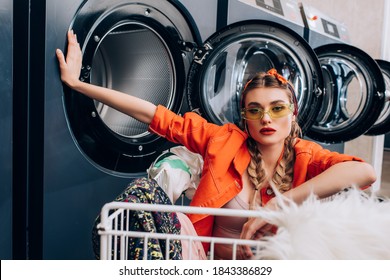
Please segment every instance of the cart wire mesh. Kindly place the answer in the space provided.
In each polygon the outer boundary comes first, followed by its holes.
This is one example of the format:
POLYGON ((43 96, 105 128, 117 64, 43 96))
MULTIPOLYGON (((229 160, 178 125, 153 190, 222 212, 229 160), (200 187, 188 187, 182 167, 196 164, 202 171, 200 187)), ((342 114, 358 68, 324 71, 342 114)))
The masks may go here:
MULTIPOLYGON (((101 219, 97 227, 100 238, 100 259, 105 260, 128 260, 128 248, 130 238, 139 238, 144 240, 143 245, 143 259, 147 260, 148 240, 152 239, 165 240, 166 244, 170 244, 172 240, 180 240, 180 242, 187 242, 188 256, 190 260, 194 242, 197 241, 210 244, 210 250, 207 259, 214 260, 215 244, 224 244, 232 246, 232 260, 237 259, 237 252, 240 245, 247 245, 251 247, 255 257, 259 253, 262 247, 260 240, 249 240, 229 238, 176 234, 136 231, 128 230, 127 224, 129 224, 130 211, 144 211, 167 212, 169 213, 176 212, 187 214, 207 214, 217 216, 250 217, 260 217, 258 211, 213 208, 174 205, 117 202, 111 202, 104 205, 101 211, 101 219)), ((170 259, 169 246, 165 246, 165 259, 170 259)))

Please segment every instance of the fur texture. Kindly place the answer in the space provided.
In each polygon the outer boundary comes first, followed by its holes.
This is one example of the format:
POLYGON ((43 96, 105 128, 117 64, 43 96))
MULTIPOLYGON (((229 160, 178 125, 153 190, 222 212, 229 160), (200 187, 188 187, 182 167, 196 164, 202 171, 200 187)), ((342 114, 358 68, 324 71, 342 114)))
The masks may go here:
POLYGON ((278 195, 278 200, 280 207, 280 211, 273 211, 259 210, 262 217, 270 223, 279 226, 276 235, 264 237, 262 241, 263 248, 257 256, 261 259, 303 260, 307 259, 326 260, 338 259, 349 260, 363 259, 367 260, 380 259, 390 259, 390 199, 380 199, 374 195, 369 196, 358 190, 352 188, 342 194, 334 196, 331 200, 321 201, 312 194, 303 204, 298 205, 278 195))

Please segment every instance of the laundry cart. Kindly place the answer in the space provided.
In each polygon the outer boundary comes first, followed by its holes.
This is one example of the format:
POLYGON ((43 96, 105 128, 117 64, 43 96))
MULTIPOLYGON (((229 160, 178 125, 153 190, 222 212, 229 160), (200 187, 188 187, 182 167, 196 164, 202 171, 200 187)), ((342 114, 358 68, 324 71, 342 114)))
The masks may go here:
POLYGON ((187 206, 137 203, 117 202, 111 202, 104 205, 101 212, 100 223, 96 224, 100 240, 100 259, 105 260, 123 260, 132 259, 129 255, 129 247, 136 243, 142 244, 143 248, 139 248, 133 247, 132 250, 138 250, 143 252, 139 259, 150 259, 148 244, 152 240, 160 242, 158 243, 171 244, 162 249, 163 259, 172 259, 172 243, 176 242, 181 245, 183 250, 182 254, 188 256, 188 259, 193 259, 193 253, 197 245, 199 246, 200 242, 205 242, 210 244, 210 249, 206 259, 214 260, 214 250, 216 244, 226 244, 232 246, 232 258, 236 260, 240 245, 247 245, 251 247, 255 259, 262 249, 262 243, 258 240, 248 240, 232 238, 210 237, 185 234, 160 233, 128 230, 129 221, 130 211, 148 211, 162 213, 203 214, 208 214, 218 216, 249 217, 259 217, 258 211, 197 207, 187 206))

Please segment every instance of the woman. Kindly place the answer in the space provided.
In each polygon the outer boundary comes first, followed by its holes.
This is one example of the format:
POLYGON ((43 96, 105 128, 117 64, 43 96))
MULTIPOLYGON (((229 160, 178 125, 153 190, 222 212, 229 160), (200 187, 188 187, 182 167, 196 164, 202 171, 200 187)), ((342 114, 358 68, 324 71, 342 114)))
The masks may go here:
MULTIPOLYGON (((171 141, 185 146, 190 150, 201 155, 204 160, 202 176, 196 192, 191 202, 192 206, 243 209, 254 209, 258 207, 277 208, 271 184, 275 185, 283 194, 297 203, 303 202, 312 192, 321 198, 329 196, 348 186, 364 187, 373 183, 376 178, 373 168, 358 158, 325 150, 318 144, 299 138, 300 129, 297 123, 297 104, 293 87, 273 69, 267 73, 259 74, 247 83, 242 94, 242 118, 243 130, 233 124, 227 124, 220 126, 210 123, 195 113, 187 113, 182 117, 160 105, 156 105, 127 94, 85 83, 79 80, 82 55, 76 36, 72 31, 68 31, 68 49, 66 60, 61 50, 56 51, 61 73, 61 80, 72 89, 112 107, 149 125, 149 130, 171 141)), ((199 235, 208 236, 241 237, 245 239, 258 238, 267 233, 272 227, 259 218, 243 219, 230 219, 201 214, 193 214, 189 216, 199 235)), ((231 248, 220 245, 215 248, 216 258, 231 259, 231 248)), ((237 258, 247 259, 252 256, 251 249, 245 246, 237 258)), ((205 248, 207 253, 208 248, 206 243, 205 248)))

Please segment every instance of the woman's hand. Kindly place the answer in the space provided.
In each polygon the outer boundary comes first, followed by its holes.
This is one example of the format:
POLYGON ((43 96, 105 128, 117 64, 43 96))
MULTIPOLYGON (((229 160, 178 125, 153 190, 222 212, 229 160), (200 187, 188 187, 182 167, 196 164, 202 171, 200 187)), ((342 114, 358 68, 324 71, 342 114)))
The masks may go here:
POLYGON ((56 53, 59 63, 61 79, 64 83, 74 90, 88 97, 103 103, 146 124, 150 124, 154 116, 157 106, 150 102, 131 95, 131 93, 124 93, 113 89, 95 85, 89 83, 83 82, 79 79, 81 71, 82 61, 82 53, 76 36, 72 30, 67 33, 68 39, 68 45, 66 58, 61 50, 57 49, 56 53))
MULTIPOLYGON (((275 226, 260 218, 252 218, 247 219, 249 220, 243 225, 242 231, 240 237, 242 239, 249 239, 256 240, 260 239, 265 236, 273 235, 275 231, 275 226)), ((251 249, 248 245, 243 245, 240 249, 243 255, 250 260, 254 255, 251 249)), ((272 210, 276 210, 277 208, 275 201, 275 197, 266 204, 265 208, 272 210)))
POLYGON ((76 34, 74 34, 73 30, 69 30, 67 34, 68 40, 68 47, 67 51, 66 60, 62 51, 59 49, 56 50, 57 60, 58 58, 61 76, 61 80, 67 85, 72 88, 74 88, 80 80, 79 79, 81 70, 82 60, 82 53, 79 44, 77 40, 76 34))

